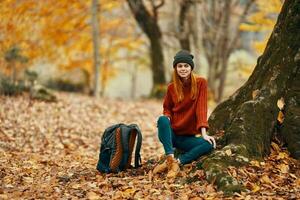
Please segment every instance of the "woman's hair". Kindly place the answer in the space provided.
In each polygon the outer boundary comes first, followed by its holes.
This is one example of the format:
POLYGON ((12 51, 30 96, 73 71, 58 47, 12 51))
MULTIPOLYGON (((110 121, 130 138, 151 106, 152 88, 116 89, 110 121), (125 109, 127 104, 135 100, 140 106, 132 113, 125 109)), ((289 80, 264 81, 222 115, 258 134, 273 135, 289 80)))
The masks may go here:
MULTIPOLYGON (((177 103, 182 101, 184 97, 183 88, 183 84, 177 72, 177 70, 175 66, 174 68, 173 75, 173 79, 175 91, 177 97, 176 101, 177 103)), ((198 89, 196 79, 196 75, 191 70, 191 91, 190 96, 191 94, 191 99, 193 99, 193 101, 196 97, 198 89)))

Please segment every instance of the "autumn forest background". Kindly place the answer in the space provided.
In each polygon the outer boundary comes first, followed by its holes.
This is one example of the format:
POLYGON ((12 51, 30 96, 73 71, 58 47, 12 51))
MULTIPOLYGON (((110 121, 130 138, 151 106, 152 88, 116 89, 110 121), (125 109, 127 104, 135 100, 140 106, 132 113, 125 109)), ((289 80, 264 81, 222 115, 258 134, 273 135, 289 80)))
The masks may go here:
MULTIPOLYGON (((240 167, 232 165, 226 168, 226 172, 238 182, 240 186, 231 188, 219 186, 220 178, 210 179, 201 160, 183 167, 178 179, 171 184, 162 177, 153 177, 151 170, 164 153, 156 135, 156 120, 162 110, 162 98, 171 79, 173 56, 181 49, 187 49, 195 55, 196 73, 208 80, 208 93, 209 115, 222 102, 231 97, 249 79, 265 49, 284 2, 280 0, 102 0, 42 0, 0 0, 0 195, 0 199, 199 199, 231 198, 242 199, 263 198, 294 199, 299 198, 300 182, 300 163, 293 158, 280 138, 274 137, 270 143, 269 153, 261 158, 253 158, 240 167), (142 156, 143 160, 142 168, 114 174, 99 174, 95 169, 98 158, 101 135, 106 127, 119 122, 139 124, 143 134, 142 156)), ((277 128, 283 123, 284 115, 283 109, 285 102, 279 99, 276 106, 277 128)), ((222 137, 225 131, 212 129, 212 133, 219 139, 218 148, 224 147, 222 137)), ((235 157, 235 152, 231 149, 224 149, 226 156, 235 157)), ((252 91, 254 100, 260 91, 252 91)))

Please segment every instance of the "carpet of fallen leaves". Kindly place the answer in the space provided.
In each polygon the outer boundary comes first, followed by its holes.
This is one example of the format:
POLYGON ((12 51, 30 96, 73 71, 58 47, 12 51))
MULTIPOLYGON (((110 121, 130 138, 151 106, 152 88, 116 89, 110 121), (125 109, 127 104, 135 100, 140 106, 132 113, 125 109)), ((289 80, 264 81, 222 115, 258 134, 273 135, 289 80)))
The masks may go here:
POLYGON ((240 194, 236 193, 233 197, 227 197, 206 181, 204 171, 195 167, 195 163, 183 166, 180 174, 175 182, 169 183, 163 175, 156 177, 152 176, 151 170, 163 153, 163 149, 159 143, 156 134, 156 120, 161 112, 161 102, 157 100, 141 100, 135 101, 115 100, 102 98, 97 100, 91 97, 76 94, 58 93, 58 101, 54 103, 48 103, 40 101, 30 101, 29 97, 25 95, 17 97, 6 97, 0 96, 0 199, 151 199, 260 199, 300 199, 300 181, 299 162, 289 157, 288 153, 277 144, 273 142, 270 156, 261 161, 251 161, 251 165, 239 168, 229 167, 228 172, 239 180, 248 190, 240 194), (142 168, 129 170, 116 174, 99 174, 95 168, 98 159, 100 138, 105 128, 113 124, 121 122, 126 123, 137 123, 140 127, 144 136, 142 150, 143 164, 142 168))

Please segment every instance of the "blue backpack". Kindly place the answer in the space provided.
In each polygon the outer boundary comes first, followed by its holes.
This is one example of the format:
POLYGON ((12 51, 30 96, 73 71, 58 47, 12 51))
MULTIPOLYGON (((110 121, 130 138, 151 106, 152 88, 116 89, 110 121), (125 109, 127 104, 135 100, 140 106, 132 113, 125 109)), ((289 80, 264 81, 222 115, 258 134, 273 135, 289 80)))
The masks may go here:
POLYGON ((134 167, 137 168, 141 166, 141 160, 140 151, 142 143, 142 135, 140 130, 138 126, 135 124, 126 125, 121 123, 120 124, 116 124, 109 127, 105 130, 102 136, 98 163, 97 164, 97 169, 99 172, 106 173, 117 172, 122 171, 131 167, 132 154, 134 147, 136 139, 137 138, 136 146, 135 151, 135 163, 134 167))

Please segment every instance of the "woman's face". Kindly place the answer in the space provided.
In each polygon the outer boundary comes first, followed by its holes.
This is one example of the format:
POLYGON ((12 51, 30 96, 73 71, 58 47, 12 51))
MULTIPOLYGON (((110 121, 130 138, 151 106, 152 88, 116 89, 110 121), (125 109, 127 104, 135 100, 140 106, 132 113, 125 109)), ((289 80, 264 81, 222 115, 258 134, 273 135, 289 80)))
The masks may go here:
POLYGON ((179 77, 184 79, 188 79, 190 77, 192 69, 190 65, 186 63, 177 63, 176 67, 176 71, 179 77))

